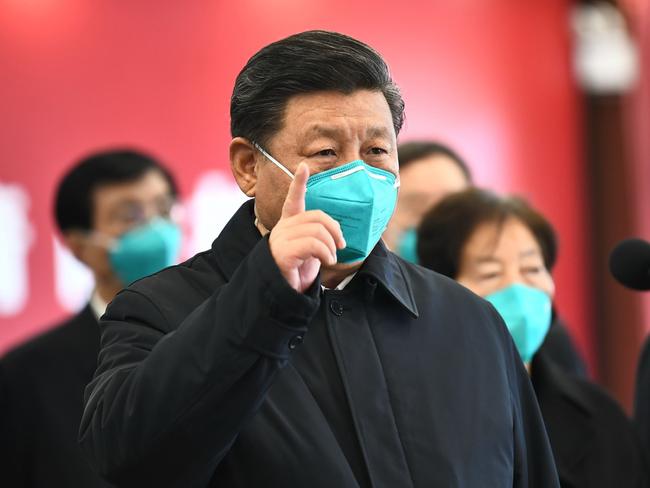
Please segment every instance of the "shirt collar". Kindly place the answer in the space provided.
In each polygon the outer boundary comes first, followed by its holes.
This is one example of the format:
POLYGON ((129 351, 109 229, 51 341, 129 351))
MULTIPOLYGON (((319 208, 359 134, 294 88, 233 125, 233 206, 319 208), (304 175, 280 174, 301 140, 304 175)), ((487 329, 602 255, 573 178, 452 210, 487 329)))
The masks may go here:
POLYGON ((105 312, 108 304, 104 301, 96 290, 94 290, 91 296, 90 301, 90 307, 96 319, 99 320, 100 318, 105 312))
MULTIPOLYGON (((245 202, 233 216, 221 233, 214 241, 212 247, 212 253, 218 267, 228 280, 239 265, 261 238, 260 232, 254 224, 254 198, 245 202)), ((351 275, 345 285, 354 278, 364 277, 381 285, 396 302, 408 311, 413 316, 417 318, 419 314, 411 286, 405 271, 406 264, 389 251, 381 239, 355 275, 351 275)))
MULTIPOLYGON (((356 275, 356 272, 353 273, 345 277, 334 289, 335 290, 339 290, 339 291, 344 289, 356 275)), ((327 288, 323 285, 321 285, 321 287, 322 291, 329 290, 329 288, 327 288)))

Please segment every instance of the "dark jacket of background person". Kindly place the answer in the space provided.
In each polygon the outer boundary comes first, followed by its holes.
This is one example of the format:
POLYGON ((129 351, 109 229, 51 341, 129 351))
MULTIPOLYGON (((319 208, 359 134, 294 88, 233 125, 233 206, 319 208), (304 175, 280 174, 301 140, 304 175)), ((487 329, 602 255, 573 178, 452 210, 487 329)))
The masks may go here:
POLYGON ((568 330, 562 319, 554 313, 554 317, 549 330, 539 350, 552 359, 553 363, 567 373, 583 378, 588 378, 587 368, 583 359, 577 350, 568 330))
POLYGON ((634 419, 642 442, 648 453, 650 453, 650 339, 646 339, 644 346, 641 353, 637 372, 635 398, 634 413, 634 419))
POLYGON ((565 488, 605 488, 648 487, 648 468, 640 442, 627 417, 618 405, 596 385, 567 374, 540 349, 532 361, 531 378, 549 436, 559 474, 561 486, 565 488))
POLYGON ((236 213, 209 251, 136 283, 116 297, 102 319, 102 343, 97 373, 86 392, 86 407, 80 433, 81 441, 97 468, 122 486, 429 487, 433 486, 554 487, 558 482, 550 448, 531 384, 505 326, 492 308, 452 281, 400 260, 379 243, 346 289, 321 292, 319 280, 303 295, 289 287, 271 256, 267 238, 261 238, 253 222, 253 204, 250 200, 236 213))
POLYGON ((99 347, 99 327, 92 308, 88 305, 77 315, 43 335, 9 352, 0 362, 0 485, 9 488, 37 487, 58 488, 89 488, 110 486, 94 472, 86 461, 76 440, 83 407, 83 393, 85 386, 91 379, 96 366, 99 347))

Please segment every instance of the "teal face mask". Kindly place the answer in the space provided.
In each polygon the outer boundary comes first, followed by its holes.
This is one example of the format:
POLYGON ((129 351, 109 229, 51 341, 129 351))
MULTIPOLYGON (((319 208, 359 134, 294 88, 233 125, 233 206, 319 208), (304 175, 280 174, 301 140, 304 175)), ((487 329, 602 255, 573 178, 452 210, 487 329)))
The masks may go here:
POLYGON ((139 279, 154 273, 174 263, 180 248, 181 238, 181 232, 179 227, 170 221, 162 218, 157 218, 142 226, 133 229, 120 236, 109 251, 109 260, 114 271, 122 282, 126 286, 139 279))
MULTIPOLYGON (((381 237, 392 215, 396 205, 398 184, 393 173, 373 167, 360 160, 356 160, 344 165, 310 176, 306 184, 305 210, 321 210, 339 222, 347 247, 337 251, 337 261, 341 263, 351 263, 365 259, 370 253, 381 237)), ((256 148, 267 158, 293 179, 293 174, 255 143, 256 148)))
POLYGON ((409 228, 401 234, 397 246, 397 254, 404 259, 413 263, 418 263, 417 248, 417 233, 416 228, 409 228))
POLYGON ((515 284, 484 297, 493 305, 503 318, 523 361, 528 364, 541 345, 550 327, 552 314, 550 296, 538 289, 521 284, 515 284))

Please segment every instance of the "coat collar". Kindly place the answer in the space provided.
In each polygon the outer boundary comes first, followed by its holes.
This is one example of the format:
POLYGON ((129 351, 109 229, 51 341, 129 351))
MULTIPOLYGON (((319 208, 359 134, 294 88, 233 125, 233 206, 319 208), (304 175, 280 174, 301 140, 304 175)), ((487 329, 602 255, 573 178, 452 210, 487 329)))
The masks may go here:
MULTIPOLYGON (((228 281, 239 265, 261 238, 260 234, 254 223, 254 199, 245 202, 233 216, 212 244, 212 253, 217 265, 228 281)), ((413 317, 418 317, 418 311, 410 284, 405 275, 404 265, 393 253, 389 252, 383 242, 379 241, 358 272, 353 282, 365 276, 372 287, 379 283, 397 303, 407 310, 413 317)))
POLYGON ((404 267, 408 266, 386 248, 384 243, 380 240, 366 260, 358 273, 359 277, 365 276, 371 280, 376 280, 392 298, 410 313, 416 319, 419 315, 411 285, 407 278, 404 267))
POLYGON ((242 205, 235 213, 212 244, 212 254, 216 261, 218 267, 228 281, 232 276, 239 265, 250 252, 261 238, 260 231, 254 226, 254 199, 250 199, 243 203, 242 205))

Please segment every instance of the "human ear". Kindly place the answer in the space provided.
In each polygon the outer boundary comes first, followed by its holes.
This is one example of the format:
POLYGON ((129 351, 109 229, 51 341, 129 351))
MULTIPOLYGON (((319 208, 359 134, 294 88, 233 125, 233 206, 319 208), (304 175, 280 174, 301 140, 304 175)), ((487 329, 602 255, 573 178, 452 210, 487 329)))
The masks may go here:
POLYGON ((70 231, 66 231, 62 236, 62 240, 65 245, 71 252, 76 259, 80 261, 85 263, 86 247, 86 237, 84 232, 77 230, 72 230, 70 231))
POLYGON ((88 231, 80 230, 71 230, 65 232, 62 237, 64 243, 74 256, 78 260, 92 270, 96 274, 103 273, 110 267, 108 263, 108 252, 105 246, 100 244, 88 231))
POLYGON ((257 162, 256 151, 251 142, 244 138, 240 137, 235 137, 230 144, 229 150, 231 170, 236 181, 241 190, 249 197, 254 197, 257 183, 257 162))

